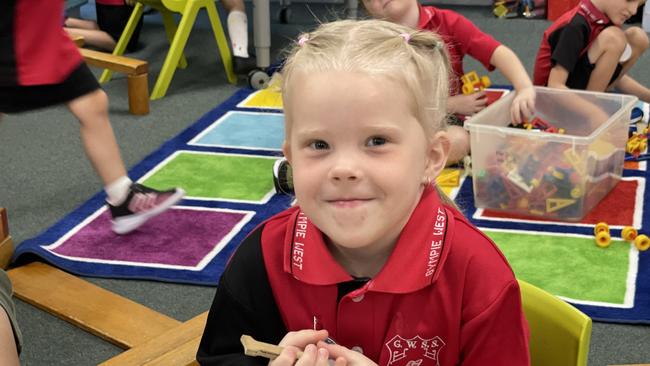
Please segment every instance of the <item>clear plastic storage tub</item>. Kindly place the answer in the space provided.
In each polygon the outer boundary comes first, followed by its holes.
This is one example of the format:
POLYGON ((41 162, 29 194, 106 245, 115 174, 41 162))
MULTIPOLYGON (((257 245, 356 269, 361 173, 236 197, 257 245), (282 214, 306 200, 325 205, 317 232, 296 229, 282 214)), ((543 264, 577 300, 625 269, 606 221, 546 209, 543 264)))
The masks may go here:
POLYGON ((519 215, 530 215, 553 219, 577 221, 584 217, 619 181, 622 173, 631 112, 637 101, 635 96, 535 87, 537 95, 534 116, 529 123, 537 126, 532 129, 511 127, 510 108, 515 92, 509 93, 467 121, 464 127, 470 131, 474 195, 476 207, 492 209, 519 215))

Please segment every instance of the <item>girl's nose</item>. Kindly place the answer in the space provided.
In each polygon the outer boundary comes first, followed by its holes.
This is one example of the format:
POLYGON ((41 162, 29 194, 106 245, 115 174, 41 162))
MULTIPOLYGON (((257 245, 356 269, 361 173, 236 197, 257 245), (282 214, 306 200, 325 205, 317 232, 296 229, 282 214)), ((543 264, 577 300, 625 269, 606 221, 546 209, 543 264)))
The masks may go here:
POLYGON ((357 180, 360 176, 360 172, 356 165, 353 161, 353 159, 343 157, 338 159, 334 162, 334 166, 330 170, 330 178, 336 181, 340 182, 353 181, 357 180))

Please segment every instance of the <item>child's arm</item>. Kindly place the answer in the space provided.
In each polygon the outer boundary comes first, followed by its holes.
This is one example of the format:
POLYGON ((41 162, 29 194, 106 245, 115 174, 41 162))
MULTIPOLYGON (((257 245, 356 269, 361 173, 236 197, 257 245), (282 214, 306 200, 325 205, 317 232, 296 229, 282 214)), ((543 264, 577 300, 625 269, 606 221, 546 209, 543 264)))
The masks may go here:
POLYGON ((569 73, 567 69, 557 63, 550 71, 547 86, 551 88, 568 89, 566 83, 568 79, 569 73))
POLYGON ((0 364, 5 365, 19 366, 20 364, 18 356, 16 343, 12 329, 11 323, 3 307, 0 306, 0 364))
POLYGON ((18 354, 20 339, 20 334, 16 324, 12 324, 12 320, 15 321, 15 308, 11 298, 12 294, 12 290, 11 283, 5 271, 0 267, 0 365, 11 365, 20 366, 18 354))
POLYGON ((485 92, 481 91, 481 92, 474 93, 467 95, 460 94, 449 97, 447 103, 447 112, 469 116, 473 115, 486 107, 487 103, 487 97, 485 92))
POLYGON ((504 45, 501 45, 496 48, 491 57, 490 62, 495 67, 500 70, 503 75, 511 82, 516 91, 516 95, 511 106, 511 117, 514 123, 521 123, 523 119, 527 118, 533 114, 535 101, 535 92, 531 81, 524 67, 514 52, 504 45))
POLYGON ((650 103, 650 89, 647 88, 627 74, 624 74, 618 81, 615 85, 617 89, 626 94, 637 96, 641 100, 650 103))

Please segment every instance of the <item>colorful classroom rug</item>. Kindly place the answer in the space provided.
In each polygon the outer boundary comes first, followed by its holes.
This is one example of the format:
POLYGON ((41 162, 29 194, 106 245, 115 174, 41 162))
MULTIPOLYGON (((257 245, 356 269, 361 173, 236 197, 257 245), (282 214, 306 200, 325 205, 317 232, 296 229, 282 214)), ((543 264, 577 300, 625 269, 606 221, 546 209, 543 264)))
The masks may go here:
MULTIPOLYGON (((103 192, 98 193, 84 204, 38 236, 19 245, 13 258, 23 262, 37 257, 78 275, 114 278, 147 279, 170 282, 215 285, 227 261, 247 233, 266 218, 290 205, 291 197, 275 194, 271 177, 272 164, 281 156, 280 148, 283 137, 283 120, 281 100, 278 94, 268 90, 261 91, 241 90, 151 154, 129 172, 132 178, 153 187, 183 186, 188 196, 171 210, 129 235, 117 236, 111 232, 103 192)), ((649 195, 647 164, 643 162, 627 164, 623 180, 582 222, 570 223, 509 216, 496 212, 474 208, 471 177, 461 177, 459 186, 445 188, 472 221, 494 239, 509 260, 517 276, 563 298, 597 320, 631 323, 650 323, 650 251, 640 252, 632 245, 619 239, 621 227, 631 224, 642 233, 650 234, 650 213, 645 207, 649 195), (614 242, 608 249, 601 249, 594 244, 593 227, 599 220, 610 223, 614 242)))

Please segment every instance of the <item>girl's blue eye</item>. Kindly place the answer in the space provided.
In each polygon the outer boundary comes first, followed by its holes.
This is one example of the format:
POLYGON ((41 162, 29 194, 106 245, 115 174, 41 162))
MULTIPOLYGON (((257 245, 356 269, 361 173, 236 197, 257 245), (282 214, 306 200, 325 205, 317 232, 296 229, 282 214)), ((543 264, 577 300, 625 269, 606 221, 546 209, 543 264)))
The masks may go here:
POLYGON ((382 137, 371 137, 368 141, 368 145, 371 146, 378 146, 386 144, 386 139, 382 137))
POLYGON ((311 143, 310 146, 311 147, 316 150, 323 150, 329 148, 329 146, 325 141, 321 140, 316 140, 311 143))

